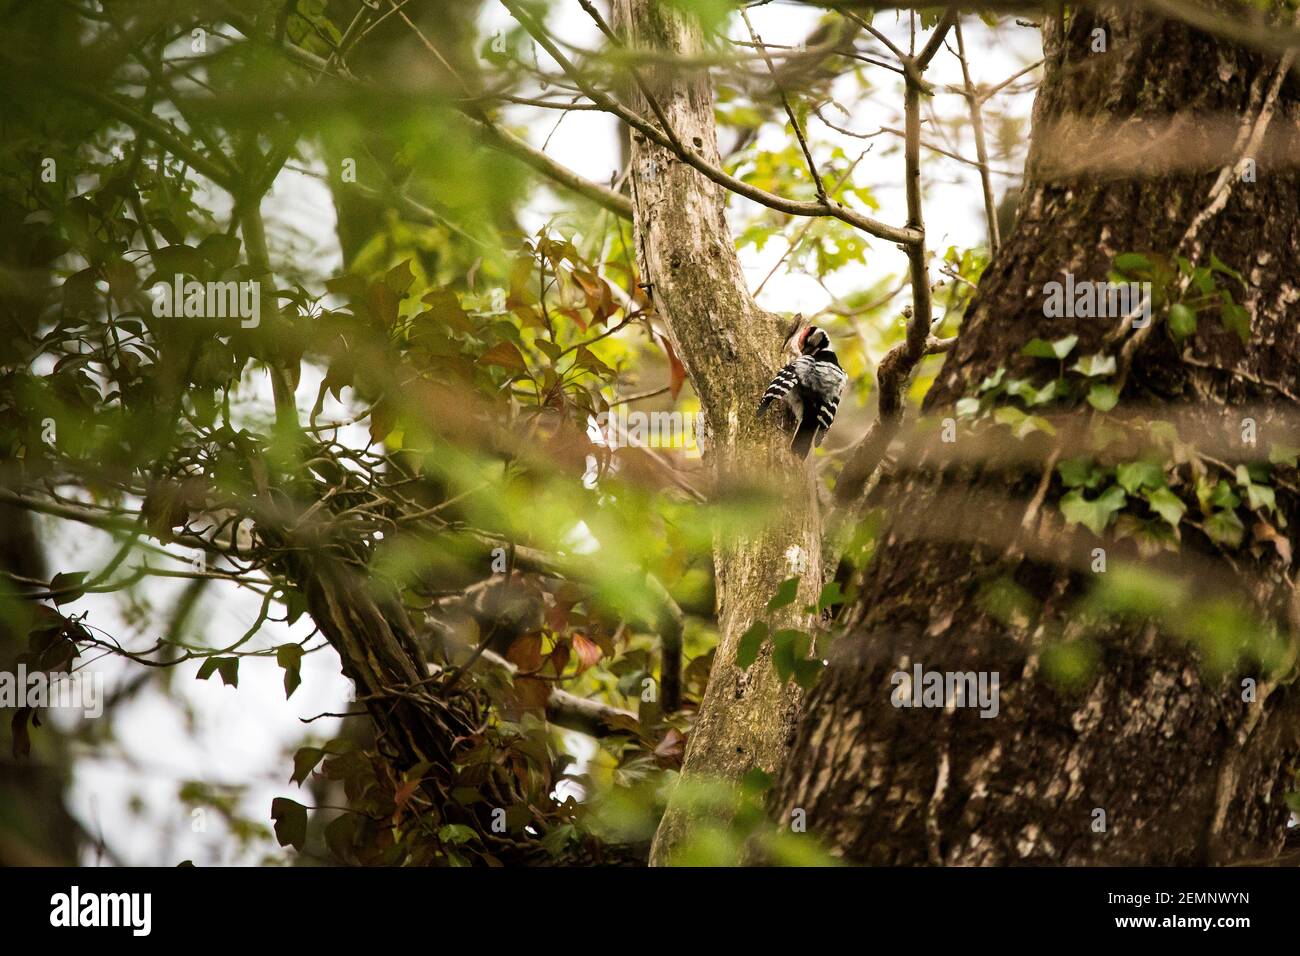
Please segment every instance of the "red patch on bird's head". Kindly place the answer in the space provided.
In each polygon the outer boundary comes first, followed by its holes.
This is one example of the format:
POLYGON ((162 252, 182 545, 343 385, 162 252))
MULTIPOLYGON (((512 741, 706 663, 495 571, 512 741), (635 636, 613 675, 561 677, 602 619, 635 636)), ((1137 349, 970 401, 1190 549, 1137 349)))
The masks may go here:
POLYGON ((809 335, 813 330, 813 326, 809 325, 804 328, 798 333, 797 342, 797 347, 801 352, 809 335))

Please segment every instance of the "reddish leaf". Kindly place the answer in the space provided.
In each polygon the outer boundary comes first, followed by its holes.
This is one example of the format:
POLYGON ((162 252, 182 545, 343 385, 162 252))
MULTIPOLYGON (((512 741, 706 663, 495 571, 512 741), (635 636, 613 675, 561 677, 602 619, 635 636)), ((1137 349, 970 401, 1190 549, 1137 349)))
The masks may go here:
POLYGON ((501 341, 479 357, 479 363, 485 365, 495 365, 512 371, 527 372, 525 361, 517 348, 511 342, 501 341))
POLYGON ((578 673, 580 674, 597 663, 601 658, 603 653, 600 646, 583 635, 575 633, 572 637, 572 644, 578 660, 578 673))
POLYGON ((528 672, 535 671, 540 668, 542 639, 540 632, 532 632, 519 637, 512 643, 507 651, 507 659, 522 671, 528 672))
POLYGON ((670 379, 669 384, 671 397, 676 401, 685 380, 686 371, 684 366, 679 359, 668 337, 660 336, 659 340, 663 347, 669 362, 670 370, 670 379))

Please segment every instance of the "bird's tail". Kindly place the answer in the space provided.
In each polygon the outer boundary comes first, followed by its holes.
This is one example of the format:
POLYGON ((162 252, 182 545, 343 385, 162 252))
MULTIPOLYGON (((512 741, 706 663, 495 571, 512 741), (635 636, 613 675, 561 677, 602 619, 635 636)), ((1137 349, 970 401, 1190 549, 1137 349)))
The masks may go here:
POLYGON ((817 432, 817 423, 815 415, 805 415, 793 437, 791 445, 791 452, 801 459, 806 459, 810 451, 817 432))

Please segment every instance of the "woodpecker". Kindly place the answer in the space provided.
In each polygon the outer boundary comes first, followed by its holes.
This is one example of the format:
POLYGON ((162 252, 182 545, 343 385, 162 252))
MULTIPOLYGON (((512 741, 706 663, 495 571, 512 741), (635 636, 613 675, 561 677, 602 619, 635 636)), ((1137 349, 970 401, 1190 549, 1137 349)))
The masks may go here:
POLYGON ((798 422, 791 444, 792 453, 805 460, 814 443, 819 446, 834 420, 847 377, 831 348, 828 334, 818 327, 799 323, 786 341, 784 350, 798 356, 778 373, 767 389, 758 408, 758 416, 762 418, 771 402, 780 399, 790 408, 798 422))

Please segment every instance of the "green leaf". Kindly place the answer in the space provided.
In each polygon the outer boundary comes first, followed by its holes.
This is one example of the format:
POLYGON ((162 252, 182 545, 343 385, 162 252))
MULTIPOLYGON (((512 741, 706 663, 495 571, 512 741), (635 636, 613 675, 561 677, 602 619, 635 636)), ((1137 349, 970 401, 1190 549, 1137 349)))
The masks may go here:
POLYGON ((971 397, 959 399, 956 405, 956 412, 959 417, 972 417, 978 414, 981 404, 979 399, 971 397))
POLYGON ((994 374, 985 378, 981 383, 978 390, 980 394, 996 389, 1001 385, 1005 377, 1007 371, 1005 367, 999 367, 994 374))
POLYGON ((1300 450, 1283 444, 1272 444, 1269 450, 1268 461, 1272 464, 1295 468, 1300 460, 1300 450))
POLYGON ((1117 367, 1115 357, 1098 353, 1080 357, 1070 369, 1088 377, 1097 377, 1115 374, 1117 367))
POLYGON ((1132 273, 1144 271, 1152 271, 1155 267, 1147 256, 1136 253, 1124 253, 1116 257, 1114 261, 1114 268, 1126 273, 1132 273))
POLYGON ((1040 416, 1029 415, 1014 406, 1005 406, 996 410, 994 417, 995 421, 1011 428, 1013 436, 1018 439, 1023 439, 1028 435, 1038 431, 1051 435, 1055 435, 1056 431, 1053 425, 1046 419, 1040 416))
POLYGON ((1170 331, 1176 342, 1180 343, 1197 331, 1197 317, 1196 312, 1185 304, 1179 303, 1171 307, 1168 323, 1170 331))
POLYGON ((288 798, 278 797, 272 800, 271 814, 274 824, 275 836, 281 846, 290 846, 302 851, 306 838, 308 814, 307 808, 288 798))
POLYGON ((1101 412, 1110 412, 1119 402, 1119 393, 1115 386, 1109 383, 1095 382, 1090 388, 1087 400, 1090 405, 1101 412))
POLYGON ((566 823, 554 828, 545 834, 541 842, 543 847, 552 858, 558 858, 566 848, 577 836, 578 832, 575 826, 566 823))
POLYGON ((286 699, 290 698, 301 682, 300 670, 303 651, 301 645, 291 644, 277 646, 276 653, 277 664, 284 669, 284 684, 286 699))
POLYGON ((1177 528, 1187 509, 1186 505, 1167 487, 1162 487, 1144 495, 1151 508, 1173 528, 1177 528))
POLYGON ((1209 503, 1217 508, 1234 509, 1240 504, 1240 499, 1232 490, 1231 486, 1225 481, 1221 479, 1215 486, 1209 498, 1209 503))
POLYGON ((758 767, 754 767, 745 773, 740 782, 742 790, 747 794, 758 796, 767 791, 774 781, 773 776, 758 767))
POLYGON ((238 675, 239 657, 208 657, 202 663, 196 676, 197 680, 207 680, 214 673, 219 673, 225 686, 238 687, 238 675))
POLYGON ((307 746, 299 749, 293 757, 294 769, 289 781, 301 785, 312 772, 326 753, 325 749, 307 746))
POLYGON ((1244 526, 1234 511, 1225 509, 1216 512, 1204 523, 1204 530, 1209 538, 1219 544, 1235 548, 1241 544, 1244 536, 1244 526))
POLYGON ((1275 490, 1267 485, 1251 484, 1246 487, 1248 505, 1251 510, 1258 511, 1264 510, 1272 512, 1276 510, 1275 490))
POLYGON ((1097 466, 1091 458, 1085 456, 1063 460, 1057 466, 1057 470, 1061 477, 1063 484, 1068 488, 1076 488, 1081 487, 1092 489, 1098 486, 1105 477, 1105 471, 1097 466))
MULTIPOLYGON (((1251 317, 1249 311, 1235 302, 1225 301, 1221 307, 1221 320, 1226 329, 1236 333, 1244 344, 1249 342, 1251 327, 1251 317)), ((1224 292, 1225 298, 1229 295, 1224 292)))
POLYGON ((794 667, 794 677, 797 684, 805 690, 811 689, 820 677, 826 666, 822 660, 814 658, 796 660, 794 667))
POLYGON ((475 837, 475 831, 469 826, 462 824, 447 824, 438 829, 438 839, 445 844, 456 845, 462 845, 475 837))
POLYGON ((821 611, 831 607, 843 604, 845 599, 841 589, 839 583, 835 581, 829 581, 822 590, 817 602, 817 610, 821 611))
POLYGON ((795 674, 799 661, 806 659, 811 643, 811 638, 802 631, 795 629, 782 629, 773 634, 773 664, 779 679, 783 682, 788 680, 795 674))
POLYGON ((774 611, 787 606, 795 600, 800 579, 796 576, 782 582, 775 595, 768 603, 767 607, 769 611, 774 611))
POLYGON ((68 589, 68 593, 56 596, 52 599, 56 605, 74 602, 84 596, 84 591, 82 587, 89 573, 77 571, 79 572, 62 572, 57 574, 50 580, 49 587, 50 592, 57 592, 68 589))
POLYGON ((1217 255, 1211 252, 1211 269, 1215 271, 1233 278, 1246 289, 1246 282, 1241 273, 1225 264, 1217 255))
POLYGON ((1040 338, 1035 338, 1022 348, 1021 355, 1040 358, 1062 360, 1067 357, 1077 344, 1079 339, 1077 335, 1070 335, 1050 343, 1040 338))
POLYGON ((738 667, 745 669, 752 665, 757 658, 760 648, 768 636, 768 625, 762 621, 755 621, 744 633, 738 643, 736 661, 738 667))
POLYGON ((1095 500, 1087 500, 1081 490, 1073 490, 1061 499, 1060 506, 1063 515, 1070 524, 1082 524, 1098 535, 1102 534, 1117 512, 1125 506, 1128 497, 1118 485, 1113 485, 1095 500))
POLYGON ((1131 495, 1136 493, 1143 489, 1152 489, 1163 487, 1166 483, 1162 464, 1158 462, 1146 461, 1120 464, 1117 469, 1117 481, 1124 490, 1131 495))

